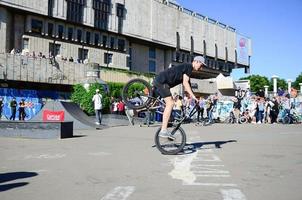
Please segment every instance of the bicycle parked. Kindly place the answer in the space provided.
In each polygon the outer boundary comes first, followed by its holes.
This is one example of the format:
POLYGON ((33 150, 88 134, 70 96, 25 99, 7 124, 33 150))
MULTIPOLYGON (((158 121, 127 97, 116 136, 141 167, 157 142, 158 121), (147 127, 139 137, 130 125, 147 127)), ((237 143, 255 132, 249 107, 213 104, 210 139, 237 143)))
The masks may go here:
MULTIPOLYGON (((159 103, 165 105, 164 101, 160 97, 155 88, 151 86, 148 82, 142 79, 133 79, 128 82, 123 89, 122 96, 124 103, 129 107, 136 110, 141 109, 151 109, 159 103)), ((193 116, 197 111, 197 105, 195 105, 188 115, 184 115, 175 122, 174 126, 170 127, 171 131, 172 138, 166 138, 160 137, 161 127, 156 131, 154 141, 155 139, 155 144, 158 149, 161 153, 171 155, 176 154, 182 151, 186 144, 186 135, 185 131, 180 126, 187 120, 193 116)))

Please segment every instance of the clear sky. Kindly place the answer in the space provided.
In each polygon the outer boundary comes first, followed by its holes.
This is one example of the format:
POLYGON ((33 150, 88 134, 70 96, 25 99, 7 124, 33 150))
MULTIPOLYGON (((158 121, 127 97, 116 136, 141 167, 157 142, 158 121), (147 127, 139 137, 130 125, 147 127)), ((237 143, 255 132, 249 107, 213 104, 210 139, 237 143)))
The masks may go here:
MULTIPOLYGON (((251 74, 257 74, 271 78, 272 75, 276 75, 282 78, 295 80, 298 75, 302 72, 302 0, 253 0, 249 1, 245 0, 176 0, 177 3, 186 8, 236 28, 237 32, 246 36, 252 39, 252 48, 253 54, 251 58, 251 74)), ((232 76, 236 79, 249 75, 244 73, 244 68, 237 70, 233 70, 232 76)))

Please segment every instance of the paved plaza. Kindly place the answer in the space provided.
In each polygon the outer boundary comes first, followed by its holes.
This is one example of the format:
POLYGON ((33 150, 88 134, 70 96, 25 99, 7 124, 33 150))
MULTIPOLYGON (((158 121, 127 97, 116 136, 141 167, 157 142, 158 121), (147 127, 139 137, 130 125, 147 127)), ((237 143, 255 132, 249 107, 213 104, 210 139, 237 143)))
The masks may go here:
POLYGON ((7 200, 153 200, 157 199, 170 200, 291 200, 302 200, 301 186, 302 182, 302 125, 270 125, 266 124, 254 125, 250 124, 244 125, 216 124, 206 127, 187 124, 183 126, 187 134, 187 149, 184 154, 170 156, 161 154, 154 146, 154 133, 158 127, 119 126, 101 130, 83 130, 74 132, 75 137, 59 140, 10 138, 0 137, 0 200, 7 200))

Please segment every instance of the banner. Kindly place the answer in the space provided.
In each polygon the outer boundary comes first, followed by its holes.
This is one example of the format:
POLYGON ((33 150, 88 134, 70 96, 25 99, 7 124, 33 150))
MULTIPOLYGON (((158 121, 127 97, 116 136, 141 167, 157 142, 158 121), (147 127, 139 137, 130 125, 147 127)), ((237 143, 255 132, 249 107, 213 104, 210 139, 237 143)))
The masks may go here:
POLYGON ((43 110, 43 121, 60 121, 60 122, 64 121, 64 113, 65 115, 64 111, 57 111, 47 110, 43 110))
POLYGON ((237 46, 236 44, 237 50, 237 63, 240 64, 248 66, 249 62, 249 57, 248 53, 249 47, 249 40, 248 38, 243 36, 239 34, 237 34, 237 46))

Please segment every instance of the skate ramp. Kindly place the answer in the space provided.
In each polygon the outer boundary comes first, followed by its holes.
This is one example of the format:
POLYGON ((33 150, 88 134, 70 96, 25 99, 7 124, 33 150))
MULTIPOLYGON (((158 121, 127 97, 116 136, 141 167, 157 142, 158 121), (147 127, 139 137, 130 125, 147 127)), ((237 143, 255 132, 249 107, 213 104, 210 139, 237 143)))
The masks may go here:
POLYGON ((95 124, 94 119, 94 118, 89 116, 84 113, 78 105, 72 102, 54 101, 47 101, 44 105, 39 113, 29 121, 43 121, 43 111, 47 110, 56 111, 64 111, 64 121, 73 121, 74 130, 75 129, 97 129, 95 128, 101 129, 107 127, 103 125, 99 126, 95 124))

